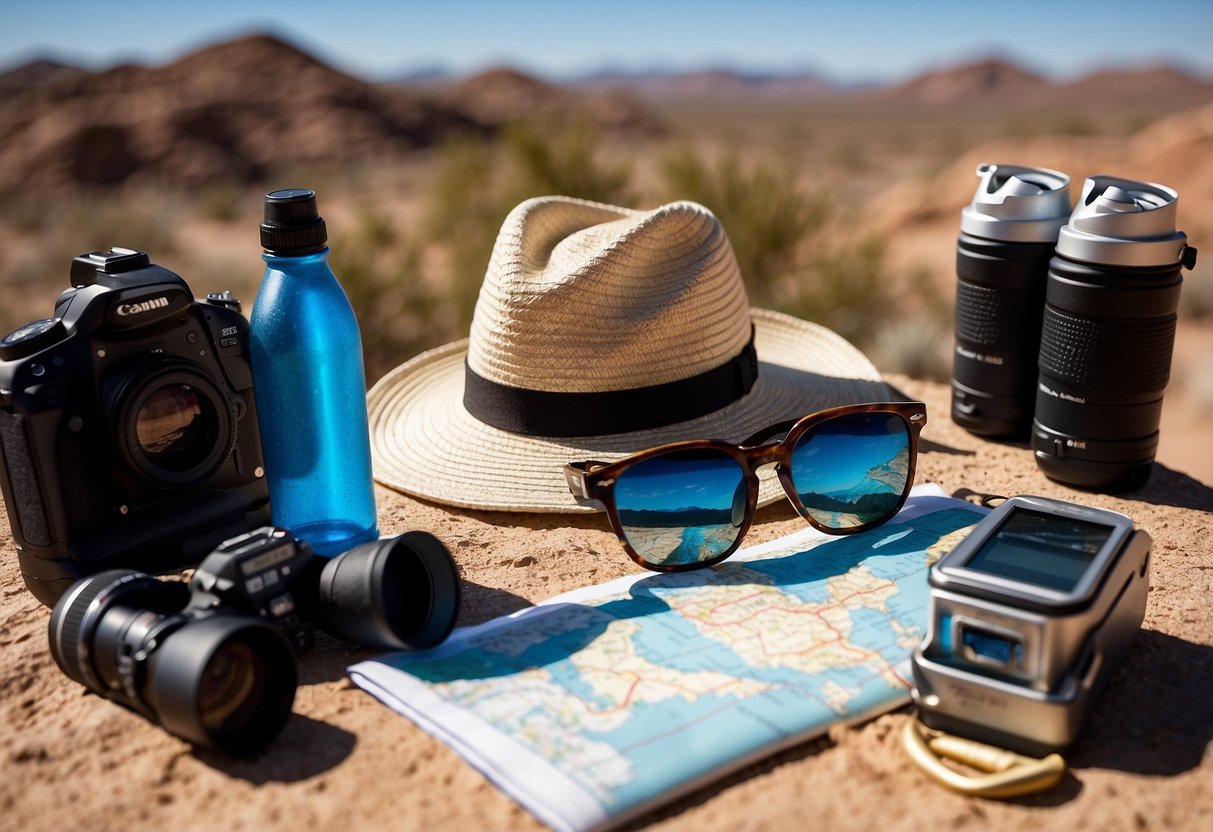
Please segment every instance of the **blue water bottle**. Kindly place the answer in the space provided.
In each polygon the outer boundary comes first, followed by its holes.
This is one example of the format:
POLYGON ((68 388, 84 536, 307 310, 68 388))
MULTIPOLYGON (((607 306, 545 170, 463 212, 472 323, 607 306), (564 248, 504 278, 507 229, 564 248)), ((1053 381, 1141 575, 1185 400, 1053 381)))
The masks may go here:
POLYGON ((260 232, 266 269, 250 318, 251 360, 273 522, 307 541, 319 555, 334 555, 378 537, 372 478, 361 342, 357 321, 349 301, 328 264, 327 229, 318 211, 315 193, 308 189, 285 189, 267 193, 260 232))

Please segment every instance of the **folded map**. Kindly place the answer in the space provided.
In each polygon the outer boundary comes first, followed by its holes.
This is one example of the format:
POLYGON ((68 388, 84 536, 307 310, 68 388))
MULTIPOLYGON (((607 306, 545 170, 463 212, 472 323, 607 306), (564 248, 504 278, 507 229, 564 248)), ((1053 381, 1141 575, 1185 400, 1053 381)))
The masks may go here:
POLYGON ((770 754, 824 733, 833 724, 861 721, 906 703, 909 698, 909 656, 926 631, 927 568, 978 523, 984 509, 947 497, 936 486, 918 486, 896 518, 878 528, 850 536, 825 536, 810 528, 771 542, 743 549, 717 568, 681 573, 645 573, 570 592, 506 617, 458 630, 436 650, 386 655, 348 668, 353 681, 450 746, 542 821, 559 830, 591 830, 612 827, 770 754))

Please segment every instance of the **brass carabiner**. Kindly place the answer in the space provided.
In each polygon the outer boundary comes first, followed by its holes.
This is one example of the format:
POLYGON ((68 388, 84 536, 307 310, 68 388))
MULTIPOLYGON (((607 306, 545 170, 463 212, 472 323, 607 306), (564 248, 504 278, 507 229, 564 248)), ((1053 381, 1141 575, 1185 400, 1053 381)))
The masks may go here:
POLYGON ((915 716, 906 723, 902 740, 909 755, 922 770, 941 784, 963 794, 991 798, 1006 798, 1044 791, 1058 784, 1066 769, 1064 759, 1056 752, 1039 759, 1021 755, 978 742, 954 736, 923 726, 915 716), (945 765, 940 758, 946 758, 986 773, 975 776, 965 775, 945 765))

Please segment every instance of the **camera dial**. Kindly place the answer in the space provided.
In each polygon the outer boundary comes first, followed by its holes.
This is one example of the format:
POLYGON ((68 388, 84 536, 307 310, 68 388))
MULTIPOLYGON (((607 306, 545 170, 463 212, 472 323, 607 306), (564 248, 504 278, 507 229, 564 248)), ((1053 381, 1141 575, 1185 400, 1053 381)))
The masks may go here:
POLYGON ((66 330, 60 318, 49 318, 35 321, 22 326, 0 339, 0 360, 11 361, 26 357, 62 340, 66 335, 66 330))

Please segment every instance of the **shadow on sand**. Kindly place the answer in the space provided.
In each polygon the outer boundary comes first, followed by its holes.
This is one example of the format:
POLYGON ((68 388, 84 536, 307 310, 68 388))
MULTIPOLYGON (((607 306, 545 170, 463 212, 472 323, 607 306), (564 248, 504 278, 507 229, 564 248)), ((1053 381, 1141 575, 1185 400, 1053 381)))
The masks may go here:
POLYGON ((1136 637, 1124 662, 1093 709, 1084 733, 1068 760, 1076 768, 1108 768, 1145 775, 1168 776, 1179 774, 1201 765, 1213 735, 1213 648, 1155 631, 1144 630, 1136 637))
POLYGON ((1149 479, 1141 489, 1117 495, 1123 499, 1208 512, 1213 512, 1213 488, 1198 480, 1182 472, 1172 469, 1155 462, 1149 479))
POLYGON ((291 783, 309 779, 333 768, 345 760, 352 752, 358 741, 353 733, 294 712, 280 736, 259 754, 246 758, 236 757, 199 748, 193 750, 193 755, 205 764, 230 776, 258 785, 273 782, 291 783))

